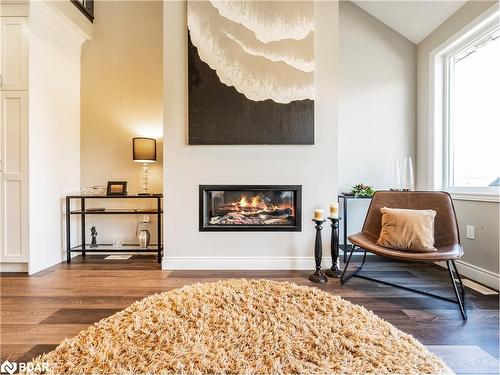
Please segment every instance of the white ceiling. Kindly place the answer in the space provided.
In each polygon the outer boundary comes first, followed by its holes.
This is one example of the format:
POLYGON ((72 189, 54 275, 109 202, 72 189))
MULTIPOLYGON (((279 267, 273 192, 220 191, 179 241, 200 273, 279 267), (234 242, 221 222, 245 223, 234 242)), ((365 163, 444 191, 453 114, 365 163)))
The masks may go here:
POLYGON ((417 44, 421 41, 461 7, 467 0, 455 0, 451 1, 431 0, 410 1, 402 0, 383 1, 373 0, 352 0, 352 2, 385 24, 411 41, 417 44))

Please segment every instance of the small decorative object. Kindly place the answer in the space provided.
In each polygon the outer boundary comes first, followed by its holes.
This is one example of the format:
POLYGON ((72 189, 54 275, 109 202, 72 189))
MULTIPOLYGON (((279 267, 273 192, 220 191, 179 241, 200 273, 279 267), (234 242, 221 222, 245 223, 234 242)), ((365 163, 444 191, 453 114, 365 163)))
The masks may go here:
POLYGON ((309 276, 309 280, 315 283, 320 283, 322 284, 327 282, 327 278, 321 270, 322 252, 322 243, 321 234, 322 224, 327 220, 320 219, 316 219, 318 212, 316 211, 322 211, 318 213, 322 216, 323 210, 315 210, 315 218, 311 220, 315 223, 316 234, 315 241, 315 263, 316 269, 314 273, 309 276))
POLYGON ((144 230, 141 230, 138 236, 139 244, 141 248, 148 248, 148 247, 150 243, 150 234, 148 230, 142 229, 144 230))
POLYGON ((91 208, 86 208, 86 211, 91 212, 103 212, 107 209, 100 207, 89 207, 91 208))
POLYGON ((405 157, 403 165, 403 173, 402 190, 405 191, 410 191, 414 189, 414 175, 413 171, 412 158, 410 157, 405 157))
POLYGON ((122 244, 121 240, 114 240, 113 242, 113 246, 114 248, 118 248, 122 246, 122 244))
POLYGON ((339 223, 340 219, 338 216, 338 203, 337 206, 337 217, 327 217, 331 222, 331 229, 332 227, 331 236, 331 252, 332 264, 331 268, 330 268, 325 271, 325 275, 330 277, 339 278, 342 272, 340 268, 339 247, 339 232, 338 234, 339 227, 339 223))
POLYGON ((334 202, 330 204, 330 217, 333 218, 338 218, 339 206, 338 202, 334 202))
POLYGON ((144 229, 139 230, 141 225, 147 225, 148 221, 139 221, 137 224, 136 231, 136 235, 138 239, 140 248, 148 248, 148 247, 150 243, 150 237, 151 239, 150 232, 146 229, 142 228, 144 229))
POLYGON ((351 191, 356 197, 371 197, 374 195, 375 191, 372 187, 361 183, 359 184, 354 186, 351 191))
POLYGON ((98 246, 97 241, 97 237, 98 233, 95 226, 92 226, 90 230, 92 239, 91 240, 90 248, 97 248, 98 246))
POLYGON ((399 158, 396 157, 392 159, 391 171, 391 175, 390 190, 393 191, 401 191, 401 169, 400 165, 399 158))
POLYGON ((319 221, 323 220, 323 211, 324 213, 323 209, 315 209, 314 216, 314 220, 318 220, 319 221))
POLYGON ((128 195, 127 194, 127 181, 108 181, 107 186, 107 195, 124 196, 128 195))
POLYGON ((157 161, 156 146, 156 140, 151 138, 137 137, 133 139, 133 159, 135 162, 139 162, 143 164, 142 192, 138 193, 140 195, 150 195, 149 190, 148 171, 149 167, 149 163, 153 163, 157 161))
POLYGON ((106 193, 106 187, 102 186, 93 186, 89 187, 82 187, 81 189, 81 193, 82 195, 91 196, 104 196, 106 193))

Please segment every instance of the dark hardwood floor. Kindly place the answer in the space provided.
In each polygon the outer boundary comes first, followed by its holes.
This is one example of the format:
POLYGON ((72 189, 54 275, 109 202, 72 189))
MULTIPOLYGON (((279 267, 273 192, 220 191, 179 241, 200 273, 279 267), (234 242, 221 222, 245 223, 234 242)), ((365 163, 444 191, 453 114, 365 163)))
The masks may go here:
MULTIPOLYGON (((54 349, 64 338, 73 336, 91 324, 120 310, 146 296, 197 282, 209 282, 227 278, 262 278, 314 286, 366 307, 402 330, 414 336, 440 356, 458 373, 498 373, 499 343, 499 304, 498 295, 484 295, 467 287, 468 322, 462 320, 457 305, 353 277, 346 285, 341 286, 338 279, 330 279, 326 285, 317 285, 307 281, 308 271, 163 271, 152 256, 135 256, 128 260, 103 260, 104 256, 89 255, 85 258, 76 257, 71 264, 63 263, 30 277, 22 274, 1 275, 1 359, 24 362, 44 352, 54 349)), ((366 274, 389 281, 408 285, 448 296, 454 296, 447 272, 439 267, 420 264, 409 264, 385 260, 371 255, 366 264, 366 274)))

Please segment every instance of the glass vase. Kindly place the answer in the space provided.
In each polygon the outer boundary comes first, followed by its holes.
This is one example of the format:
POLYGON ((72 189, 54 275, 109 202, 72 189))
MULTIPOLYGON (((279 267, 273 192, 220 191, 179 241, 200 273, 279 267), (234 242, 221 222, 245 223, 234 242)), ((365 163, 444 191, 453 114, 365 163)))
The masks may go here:
POLYGON ((410 157, 405 157, 403 164, 403 181, 402 185, 403 191, 412 191, 414 188, 414 176, 412 158, 410 157))
POLYGON ((391 169, 391 173, 390 190, 393 191, 400 191, 401 189, 401 170, 399 160, 398 158, 393 158, 392 161, 391 169))

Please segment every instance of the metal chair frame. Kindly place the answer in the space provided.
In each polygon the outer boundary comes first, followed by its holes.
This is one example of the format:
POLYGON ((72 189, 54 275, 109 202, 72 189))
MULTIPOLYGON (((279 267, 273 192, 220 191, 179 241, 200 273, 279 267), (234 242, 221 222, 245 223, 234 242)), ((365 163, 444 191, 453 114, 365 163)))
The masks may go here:
POLYGON ((341 284, 346 283, 351 277, 356 277, 380 283, 386 285, 399 288, 405 290, 441 300, 458 304, 463 320, 467 320, 467 314, 465 304, 465 289, 455 263, 454 260, 446 260, 447 267, 451 280, 456 298, 456 300, 434 294, 411 288, 362 275, 358 275, 358 273, 362 268, 366 260, 367 250, 357 246, 364 251, 362 263, 354 271, 347 275, 346 272, 349 266, 353 253, 357 245, 353 245, 341 276, 341 284), (457 276, 459 283, 461 289, 459 293, 455 277, 454 278, 453 269, 457 276))

